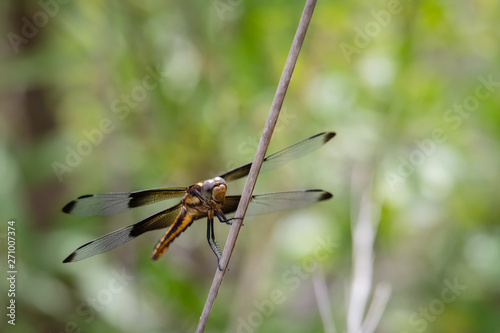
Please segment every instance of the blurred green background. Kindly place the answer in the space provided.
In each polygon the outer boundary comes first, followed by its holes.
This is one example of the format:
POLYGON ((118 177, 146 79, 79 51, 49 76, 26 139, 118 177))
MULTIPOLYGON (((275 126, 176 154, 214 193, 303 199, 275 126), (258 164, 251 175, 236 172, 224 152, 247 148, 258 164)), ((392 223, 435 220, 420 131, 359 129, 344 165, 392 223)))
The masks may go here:
MULTIPOLYGON (((497 332, 500 307, 499 144, 500 134, 499 1, 402 1, 318 1, 269 151, 271 153, 322 131, 336 131, 338 136, 320 150, 260 177, 254 193, 319 187, 335 194, 333 199, 303 210, 246 219, 206 332, 351 332, 374 299, 381 318, 376 332, 497 332), (360 243, 353 242, 353 226, 358 219, 368 221, 359 236, 360 243), (353 289, 353 254, 367 254, 354 271, 359 283, 353 289), (366 301, 349 309, 350 295, 354 293, 366 301), (321 257, 316 254, 324 243, 331 244, 321 257), (373 298, 376 285, 386 291, 373 298), (370 242, 370 230, 375 231, 373 248, 370 242), (389 297, 385 309, 382 295, 389 297)), ((304 3, 300 1, 115 1, 99 2, 41 0, 1 2, 0 45, 0 241, 2 268, 7 261, 7 220, 16 220, 16 326, 6 323, 7 281, 1 278, 2 319, 1 332, 194 332, 217 265, 205 239, 205 223, 200 220, 179 237, 159 261, 150 261, 151 251, 163 232, 153 232, 105 254, 67 265, 61 261, 79 246, 106 233, 131 224, 164 207, 165 203, 109 217, 78 217, 62 214, 63 205, 81 194, 138 190, 166 186, 186 186, 252 160, 304 3)), ((224 245, 229 226, 216 224, 217 240, 224 245)), ((243 180, 230 186, 229 193, 241 192, 243 180)))

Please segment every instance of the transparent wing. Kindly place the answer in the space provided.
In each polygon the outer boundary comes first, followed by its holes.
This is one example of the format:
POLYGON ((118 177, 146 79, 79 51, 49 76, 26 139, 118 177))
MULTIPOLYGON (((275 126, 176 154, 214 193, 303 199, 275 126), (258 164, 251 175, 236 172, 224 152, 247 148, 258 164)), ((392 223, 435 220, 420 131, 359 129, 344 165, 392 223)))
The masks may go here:
POLYGON ((179 214, 183 206, 179 203, 179 204, 151 216, 135 224, 128 226, 107 234, 90 242, 83 245, 78 248, 63 261, 65 263, 79 261, 110 250, 129 241, 146 232, 159 229, 165 228, 171 225, 179 214))
POLYGON ((132 208, 147 205, 169 199, 183 196, 186 192, 186 188, 182 187, 175 187, 173 188, 165 188, 151 189, 126 193, 111 193, 84 195, 77 198, 66 205, 62 210, 66 213, 79 216, 110 215, 120 213, 128 210, 132 208))
MULTIPOLYGON (((321 190, 314 189, 312 190, 305 190, 269 193, 253 195, 247 211, 247 215, 260 215, 280 211, 300 208, 311 205, 324 200, 330 199, 333 195, 331 193, 321 190)), ((230 196, 226 196, 222 209, 225 214, 230 214, 235 212, 242 196, 236 195, 232 195, 230 196)))
MULTIPOLYGON (((326 143, 337 134, 333 132, 324 132, 311 137, 291 146, 266 157, 264 160, 261 170, 263 172, 276 168, 292 160, 303 156, 317 149, 326 143)), ((232 181, 247 176, 250 170, 252 163, 248 163, 228 171, 219 176, 223 178, 227 181, 232 181)))

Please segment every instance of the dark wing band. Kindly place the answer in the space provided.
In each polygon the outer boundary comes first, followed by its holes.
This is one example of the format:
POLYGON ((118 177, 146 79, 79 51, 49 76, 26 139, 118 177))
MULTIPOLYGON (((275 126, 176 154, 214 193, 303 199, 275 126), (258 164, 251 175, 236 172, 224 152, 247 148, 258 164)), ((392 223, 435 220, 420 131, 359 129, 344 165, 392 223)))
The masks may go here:
MULTIPOLYGON (((275 153, 266 157, 264 160, 261 170, 263 172, 276 168, 292 160, 303 156, 317 149, 326 143, 337 134, 333 132, 323 132, 302 141, 275 153)), ((219 175, 227 181, 232 181, 247 176, 250 170, 252 163, 248 163, 238 167, 219 175)))
MULTIPOLYGON (((274 212, 300 208, 311 205, 324 200, 330 199, 333 195, 327 191, 312 189, 314 190, 304 190, 296 191, 278 192, 253 195, 247 211, 247 215, 260 215, 274 212)), ((230 196, 226 196, 222 209, 225 215, 235 212, 239 203, 241 196, 237 195, 232 195, 230 196)))
POLYGON ((64 263, 78 261, 110 250, 129 241, 146 232, 159 229, 165 228, 171 225, 175 220, 182 208, 182 206, 179 202, 179 204, 170 208, 153 215, 133 225, 128 226, 107 234, 90 242, 83 245, 78 248, 63 261, 64 263))
POLYGON ((63 212, 74 215, 81 216, 108 215, 120 213, 128 210, 132 208, 147 205, 169 199, 183 196, 186 192, 186 188, 182 187, 176 187, 174 188, 165 188, 151 189, 126 193, 111 193, 84 195, 70 202, 63 208, 63 212))

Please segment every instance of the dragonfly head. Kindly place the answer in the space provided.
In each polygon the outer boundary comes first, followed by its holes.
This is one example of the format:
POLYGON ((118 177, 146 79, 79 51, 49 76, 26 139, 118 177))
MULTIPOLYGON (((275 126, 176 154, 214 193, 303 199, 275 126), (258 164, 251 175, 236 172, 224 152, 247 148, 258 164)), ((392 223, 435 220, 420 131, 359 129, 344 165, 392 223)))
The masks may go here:
POLYGON ((226 182, 222 177, 216 177, 211 179, 204 181, 202 187, 202 195, 208 199, 212 199, 217 202, 223 202, 225 197, 226 189, 227 189, 226 182))

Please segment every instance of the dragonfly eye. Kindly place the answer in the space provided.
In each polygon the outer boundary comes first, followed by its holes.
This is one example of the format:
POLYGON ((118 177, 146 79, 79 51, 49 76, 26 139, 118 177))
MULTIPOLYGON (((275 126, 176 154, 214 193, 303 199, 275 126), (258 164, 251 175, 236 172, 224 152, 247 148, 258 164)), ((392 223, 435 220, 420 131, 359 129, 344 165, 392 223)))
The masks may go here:
POLYGON ((226 181, 222 178, 218 176, 212 179, 215 181, 215 182, 217 186, 222 185, 226 186, 226 181))
POLYGON ((211 198, 212 196, 212 191, 216 183, 214 179, 209 179, 204 182, 202 186, 202 195, 206 198, 211 198))

